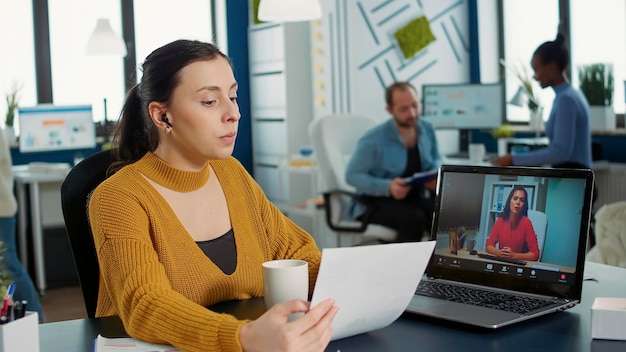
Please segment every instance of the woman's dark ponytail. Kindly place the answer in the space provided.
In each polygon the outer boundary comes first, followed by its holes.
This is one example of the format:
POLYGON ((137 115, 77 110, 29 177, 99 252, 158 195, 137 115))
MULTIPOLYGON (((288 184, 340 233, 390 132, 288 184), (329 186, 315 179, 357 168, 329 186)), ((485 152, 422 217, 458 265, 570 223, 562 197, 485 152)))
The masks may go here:
POLYGON ((158 133, 152 122, 147 114, 147 109, 142 106, 139 89, 139 85, 136 85, 128 91, 126 98, 114 135, 112 144, 115 146, 112 150, 113 155, 118 161, 114 163, 109 170, 111 174, 115 172, 125 165, 135 162, 145 155, 149 151, 154 151, 158 142, 158 133))
POLYGON ((560 46, 564 46, 565 40, 565 36, 563 34, 559 33, 558 33, 554 41, 554 43, 560 46))

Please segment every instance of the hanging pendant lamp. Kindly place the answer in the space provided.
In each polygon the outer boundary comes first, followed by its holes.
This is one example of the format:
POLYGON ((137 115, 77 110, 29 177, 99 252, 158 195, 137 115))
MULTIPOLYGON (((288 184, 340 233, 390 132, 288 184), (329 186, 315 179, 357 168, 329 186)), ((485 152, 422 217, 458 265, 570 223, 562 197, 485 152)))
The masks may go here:
POLYGON ((124 40, 118 35, 114 31, 108 19, 104 18, 99 18, 97 21, 96 26, 89 38, 87 43, 86 52, 87 55, 108 55, 125 57, 127 54, 127 49, 124 40))
POLYGON ((289 22, 308 21, 321 18, 322 14, 320 0, 261 0, 259 5, 258 16, 259 20, 267 22, 289 22))

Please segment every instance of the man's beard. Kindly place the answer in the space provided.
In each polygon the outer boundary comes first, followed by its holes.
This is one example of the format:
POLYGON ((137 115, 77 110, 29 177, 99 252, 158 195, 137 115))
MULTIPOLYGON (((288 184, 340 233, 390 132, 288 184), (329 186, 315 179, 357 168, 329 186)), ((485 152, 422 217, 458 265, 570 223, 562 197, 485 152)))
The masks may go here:
POLYGON ((396 119, 396 123, 401 127, 406 128, 414 127, 415 126, 417 122, 417 118, 413 119, 409 120, 411 121, 404 120, 400 120, 396 119))

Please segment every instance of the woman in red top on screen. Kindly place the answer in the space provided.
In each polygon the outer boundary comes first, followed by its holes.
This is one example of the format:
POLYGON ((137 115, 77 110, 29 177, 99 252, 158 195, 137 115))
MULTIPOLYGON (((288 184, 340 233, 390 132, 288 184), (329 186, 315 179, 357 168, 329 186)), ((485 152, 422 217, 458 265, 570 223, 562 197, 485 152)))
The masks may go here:
POLYGON ((531 222, 527 216, 528 208, 527 200, 528 196, 526 190, 521 186, 515 186, 510 193, 503 211, 496 221, 486 244, 486 251, 499 257, 521 260, 536 261, 539 257, 539 251, 537 237, 531 222), (498 248, 495 247, 497 242, 498 248))

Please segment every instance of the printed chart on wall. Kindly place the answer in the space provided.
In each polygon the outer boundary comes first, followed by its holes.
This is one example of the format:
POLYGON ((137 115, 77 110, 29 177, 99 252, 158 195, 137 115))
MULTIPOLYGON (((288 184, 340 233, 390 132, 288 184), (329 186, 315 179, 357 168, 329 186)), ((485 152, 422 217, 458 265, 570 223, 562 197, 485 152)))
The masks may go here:
POLYGON ((91 105, 63 106, 41 105, 34 107, 24 107, 19 109, 20 137, 19 147, 21 152, 37 152, 73 149, 92 148, 96 146, 95 129, 92 116, 92 109, 91 105))

